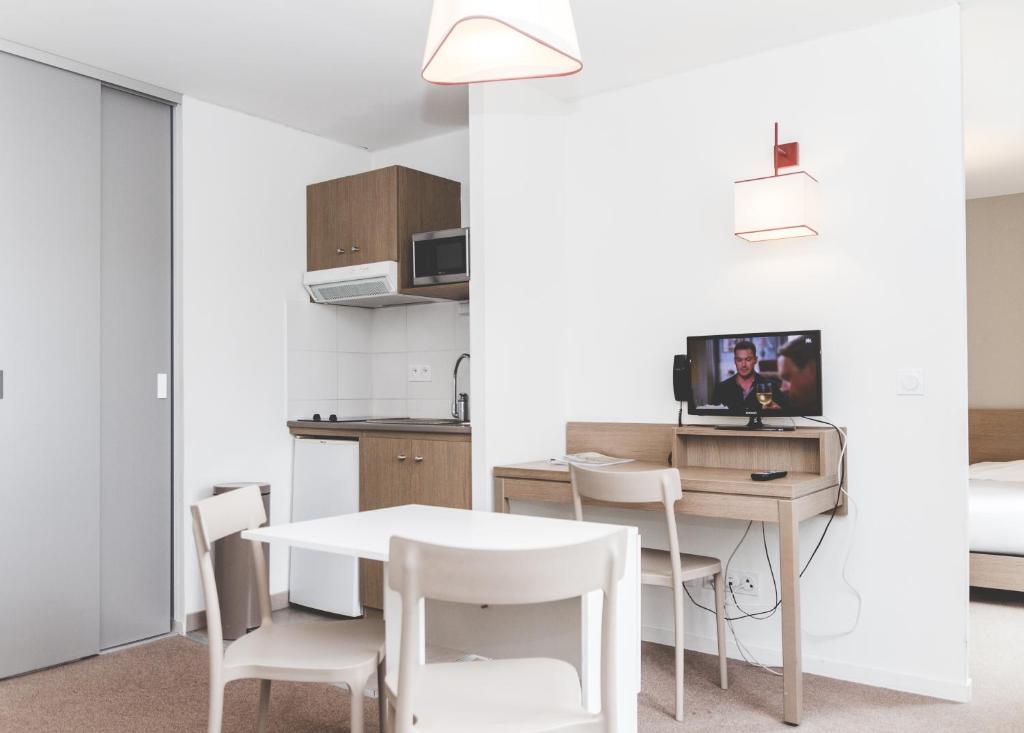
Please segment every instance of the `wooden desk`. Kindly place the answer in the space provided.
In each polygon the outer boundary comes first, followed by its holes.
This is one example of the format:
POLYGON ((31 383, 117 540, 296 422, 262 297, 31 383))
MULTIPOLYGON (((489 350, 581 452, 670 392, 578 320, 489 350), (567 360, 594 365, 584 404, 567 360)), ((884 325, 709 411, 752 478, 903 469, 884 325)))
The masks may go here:
MULTIPOLYGON (((799 524, 802 520, 832 510, 838 502, 844 513, 846 508, 838 482, 839 439, 833 429, 805 428, 785 433, 757 433, 717 431, 707 426, 683 426, 570 423, 567 427, 567 450, 572 453, 593 449, 614 456, 637 458, 636 462, 614 466, 607 470, 626 472, 666 467, 670 463, 680 467, 683 495, 674 508, 681 515, 773 522, 779 525, 780 573, 782 612, 784 687, 784 721, 799 725, 802 715, 802 658, 801 654, 799 524), (787 477, 768 482, 751 481, 751 470, 789 470, 787 477)), ((567 467, 541 461, 495 467, 496 508, 509 513, 511 501, 570 503, 572 498, 567 467)), ((662 504, 617 504, 602 502, 585 503, 622 508, 663 511, 662 504)))

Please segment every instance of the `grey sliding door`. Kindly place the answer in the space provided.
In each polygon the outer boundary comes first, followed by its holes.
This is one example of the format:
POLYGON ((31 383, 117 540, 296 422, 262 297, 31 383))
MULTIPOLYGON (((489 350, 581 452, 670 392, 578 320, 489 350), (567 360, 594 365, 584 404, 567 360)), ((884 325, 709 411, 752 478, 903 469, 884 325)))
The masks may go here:
POLYGON ((171 406, 170 391, 171 345, 171 106, 115 89, 102 88, 102 305, 101 434, 102 456, 100 554, 100 647, 106 648, 169 632, 171 622, 171 406))
POLYGON ((0 406, 0 678, 96 653, 99 647, 100 368, 100 86, 97 81, 0 53, 0 369, 4 373, 0 406))

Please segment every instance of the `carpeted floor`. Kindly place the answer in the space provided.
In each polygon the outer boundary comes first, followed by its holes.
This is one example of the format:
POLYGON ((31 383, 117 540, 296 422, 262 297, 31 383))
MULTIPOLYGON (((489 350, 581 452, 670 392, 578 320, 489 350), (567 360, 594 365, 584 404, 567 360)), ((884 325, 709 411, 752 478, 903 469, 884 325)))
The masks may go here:
MULTIPOLYGON (((0 682, 0 731, 88 733, 190 731, 205 731, 207 690, 207 651, 203 642, 175 637, 0 682)), ((1024 706, 1017 693, 1024 639, 1024 601, 1019 595, 977 593, 971 604, 973 703, 957 704, 809 675, 805 676, 805 731, 1024 731, 1024 706)), ((640 730, 649 733, 687 731, 754 731, 793 730, 780 722, 781 680, 758 669, 730 661, 730 689, 724 692, 716 686, 717 662, 714 657, 688 652, 686 676, 686 721, 681 725, 672 718, 672 649, 645 643, 643 653, 643 690, 640 700, 640 730)), ((271 731, 347 732, 349 701, 347 692, 325 685, 274 683, 271 705, 271 731)), ((229 684, 226 696, 224 732, 251 731, 255 729, 258 682, 245 680, 229 684)), ((376 701, 364 699, 367 731, 376 731, 376 701)))

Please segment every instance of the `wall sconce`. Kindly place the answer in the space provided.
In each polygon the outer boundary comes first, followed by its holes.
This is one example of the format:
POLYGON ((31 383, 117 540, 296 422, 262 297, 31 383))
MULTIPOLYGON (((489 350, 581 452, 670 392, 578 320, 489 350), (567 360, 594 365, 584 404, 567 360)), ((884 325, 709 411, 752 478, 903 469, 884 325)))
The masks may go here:
POLYGON ((750 242, 758 242, 812 236, 820 234, 819 218, 820 214, 819 185, 817 179, 804 171, 798 171, 780 174, 778 169, 799 166, 799 142, 778 144, 778 123, 774 124, 774 175, 735 182, 735 211, 734 232, 736 236, 750 242))
POLYGON ((426 81, 437 84, 457 84, 572 75, 582 69, 581 56, 569 0, 434 0, 421 74, 426 81))

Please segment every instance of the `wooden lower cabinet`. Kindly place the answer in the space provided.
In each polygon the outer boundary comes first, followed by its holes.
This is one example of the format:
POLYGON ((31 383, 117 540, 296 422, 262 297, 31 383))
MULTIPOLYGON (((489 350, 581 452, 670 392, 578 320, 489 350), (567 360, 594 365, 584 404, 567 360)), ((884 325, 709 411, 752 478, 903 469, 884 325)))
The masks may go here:
MULTIPOLYGON (((420 504, 469 509, 471 505, 471 443, 468 435, 441 435, 426 437, 421 433, 412 434, 364 435, 360 441, 360 512, 405 504, 420 504)), ((382 609, 383 590, 382 563, 375 561, 360 560, 360 589, 363 606, 382 609)))

